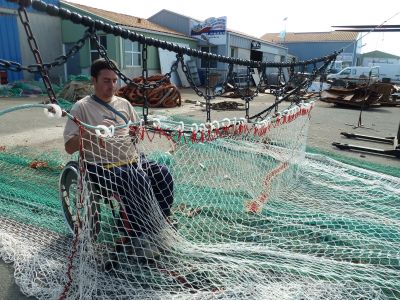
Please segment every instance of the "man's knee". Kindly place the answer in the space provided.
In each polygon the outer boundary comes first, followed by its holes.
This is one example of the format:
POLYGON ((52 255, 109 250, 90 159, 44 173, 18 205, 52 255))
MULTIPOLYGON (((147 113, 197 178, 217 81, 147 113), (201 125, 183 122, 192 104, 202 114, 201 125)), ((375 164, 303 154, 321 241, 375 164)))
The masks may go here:
POLYGON ((160 169, 160 173, 161 173, 164 180, 168 183, 172 183, 172 176, 168 168, 169 167, 163 166, 161 166, 160 169))

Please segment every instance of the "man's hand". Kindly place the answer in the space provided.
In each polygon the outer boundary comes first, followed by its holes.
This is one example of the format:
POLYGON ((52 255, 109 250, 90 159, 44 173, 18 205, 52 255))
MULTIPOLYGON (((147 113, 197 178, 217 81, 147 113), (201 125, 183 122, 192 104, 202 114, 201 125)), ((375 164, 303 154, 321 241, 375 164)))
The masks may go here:
POLYGON ((65 149, 68 154, 73 154, 75 152, 79 150, 80 141, 80 137, 78 136, 74 136, 65 143, 65 149))
MULTIPOLYGON (((68 140, 65 144, 65 149, 68 154, 72 154, 80 149, 80 135, 77 135, 68 140)), ((91 135, 88 131, 84 130, 83 133, 82 139, 85 140, 90 139, 90 135, 91 135)))

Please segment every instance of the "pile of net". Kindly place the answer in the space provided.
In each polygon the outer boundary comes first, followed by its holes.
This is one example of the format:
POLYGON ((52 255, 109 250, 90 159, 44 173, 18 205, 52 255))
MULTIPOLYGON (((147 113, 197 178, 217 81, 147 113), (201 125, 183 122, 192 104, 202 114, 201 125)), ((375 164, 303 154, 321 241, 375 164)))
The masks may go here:
POLYGON ((147 78, 147 84, 152 85, 157 85, 149 92, 145 93, 143 89, 139 87, 145 83, 143 76, 138 77, 131 79, 135 85, 127 85, 121 88, 117 91, 116 95, 124 98, 128 100, 132 105, 137 106, 144 106, 144 96, 148 97, 147 98, 148 104, 147 106, 153 108, 159 107, 172 108, 177 106, 181 106, 181 96, 180 92, 175 85, 171 83, 170 79, 161 74, 157 74, 147 78))
POLYGON ((71 76, 68 81, 63 87, 61 91, 59 92, 58 97, 66 100, 71 102, 75 102, 83 98, 87 95, 94 94, 94 89, 93 85, 89 76, 85 75, 79 75, 77 76, 71 76))
POLYGON ((187 126, 174 120, 157 121, 151 130, 140 125, 131 127, 129 136, 111 135, 105 130, 94 134, 82 128, 80 157, 67 165, 78 174, 75 182, 71 171, 59 189, 58 180, 69 158, 22 149, 3 149, 0 154, 0 257, 14 263, 16 280, 24 293, 43 299, 394 299, 400 298, 400 178, 353 167, 320 155, 305 155, 310 105, 291 109, 257 124, 226 120, 208 126, 195 124, 187 126), (109 158, 130 152, 137 153, 134 164, 142 167, 136 169, 145 172, 144 162, 151 161, 167 169, 173 179, 173 184, 164 185, 164 189, 146 186, 137 179, 119 184, 136 191, 132 197, 144 198, 147 206, 136 211, 145 212, 137 217, 151 230, 144 235, 137 235, 124 228, 136 226, 121 200, 129 194, 127 190, 115 189, 116 179, 121 177, 119 166, 109 166, 109 158), (173 193, 172 213, 167 219, 158 201, 160 192, 173 193), (66 181, 76 185, 76 194, 67 193, 66 181), (101 164, 101 169, 89 167, 94 159, 101 164), (45 163, 32 166, 34 160, 45 163), (67 201, 61 203, 59 193, 67 201), (102 182, 95 178, 108 178, 102 182))
MULTIPOLYGON (((42 81, 37 81, 31 80, 33 81, 16 81, 12 83, 5 85, 0 85, 0 97, 33 97, 42 96, 46 94, 46 89, 42 81)), ((53 83, 53 87, 56 92, 60 90, 59 86, 53 83)))

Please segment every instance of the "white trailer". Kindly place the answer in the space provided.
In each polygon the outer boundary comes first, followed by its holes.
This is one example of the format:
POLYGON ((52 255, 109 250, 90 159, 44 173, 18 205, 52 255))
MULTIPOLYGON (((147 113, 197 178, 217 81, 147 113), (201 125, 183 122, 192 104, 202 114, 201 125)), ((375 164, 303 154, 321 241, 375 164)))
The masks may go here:
POLYGON ((379 81, 385 82, 389 82, 393 83, 400 84, 400 64, 393 64, 377 63, 372 65, 379 67, 379 81))
POLYGON ((327 79, 331 81, 339 81, 337 80, 343 81, 359 83, 370 82, 370 83, 375 82, 379 80, 379 67, 368 67, 354 66, 352 67, 347 67, 343 69, 339 72, 335 74, 331 74, 327 75, 327 79))

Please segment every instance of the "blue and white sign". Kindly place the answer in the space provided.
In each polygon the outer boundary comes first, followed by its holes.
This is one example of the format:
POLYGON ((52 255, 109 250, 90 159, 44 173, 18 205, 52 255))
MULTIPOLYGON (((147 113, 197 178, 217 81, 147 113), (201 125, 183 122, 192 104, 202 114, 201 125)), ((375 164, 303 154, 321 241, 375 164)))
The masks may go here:
POLYGON ((354 57, 352 53, 342 53, 337 56, 336 60, 341 61, 352 62, 354 57))
POLYGON ((196 22, 192 20, 190 29, 192 37, 197 39, 206 41, 211 44, 217 45, 221 45, 226 44, 226 27, 227 17, 222 17, 216 18, 212 17, 207 19, 203 22, 196 22))

